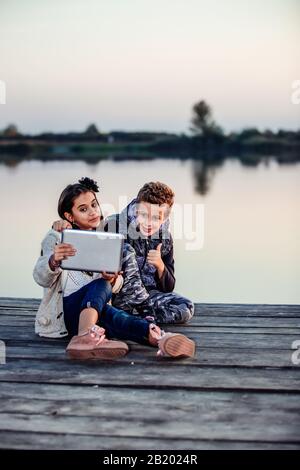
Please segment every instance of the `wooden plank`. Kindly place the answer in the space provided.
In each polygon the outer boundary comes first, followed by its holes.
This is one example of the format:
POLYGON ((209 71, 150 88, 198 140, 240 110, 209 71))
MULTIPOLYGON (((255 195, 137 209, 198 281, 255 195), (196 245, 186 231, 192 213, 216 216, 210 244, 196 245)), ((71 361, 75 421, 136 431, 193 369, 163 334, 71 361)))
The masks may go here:
MULTIPOLYGON (((292 334, 295 330, 299 330, 298 332, 300 335, 300 319, 296 318, 289 318, 285 319, 279 318, 271 318, 269 319, 249 317, 244 319, 239 317, 235 317, 211 318, 206 317, 204 318, 193 318, 191 322, 185 325, 167 325, 162 327, 165 328, 169 327, 176 328, 198 328, 206 330, 211 329, 215 330, 219 328, 233 332, 238 331, 248 332, 248 329, 254 332, 261 332, 288 333, 292 334)), ((27 326, 33 328, 35 316, 31 315, 23 315, 19 316, 14 314, 0 314, 0 326, 27 326)))
MULTIPOLYGON (((225 410, 227 411, 219 418, 228 422, 228 409, 239 419, 246 408, 252 417, 261 412, 267 415, 271 413, 273 417, 283 414, 295 413, 295 421, 300 420, 300 410, 299 393, 282 394, 270 392, 262 394, 255 392, 224 392, 220 391, 214 392, 182 390, 174 390, 168 391, 164 390, 136 389, 132 390, 113 387, 102 388, 97 386, 88 387, 80 385, 76 386, 26 383, 1 383, 0 390, 0 397, 2 401, 1 412, 6 413, 40 414, 70 416, 104 416, 108 413, 112 413, 115 417, 119 417, 119 411, 124 410, 125 416, 137 415, 142 419, 145 415, 145 410, 140 408, 140 403, 144 400, 152 405, 151 414, 147 419, 171 416, 175 418, 177 413, 179 418, 181 413, 187 412, 189 414, 200 413, 205 416, 225 410)), ((300 435, 297 435, 296 441, 300 440, 300 435)), ((196 422, 197 418, 191 418, 196 422)))
POLYGON ((0 297, 0 306, 1 308, 5 307, 21 309, 23 308, 26 309, 37 309, 41 301, 41 299, 31 298, 25 298, 5 297, 0 297))
POLYGON ((264 317, 268 318, 269 316, 280 317, 300 317, 300 305, 274 305, 268 304, 264 305, 256 304, 203 304, 197 303, 195 306, 195 316, 207 315, 212 316, 214 315, 219 316, 223 316, 258 317, 264 317))
POLYGON ((1 315, 0 313, 0 327, 5 326, 18 327, 22 326, 23 327, 27 327, 34 328, 35 318, 34 316, 25 315, 21 316, 9 315, 1 315))
MULTIPOLYGON (((195 316, 207 315, 212 316, 240 316, 245 317, 249 316, 260 317, 267 317, 271 316, 278 317, 300 317, 300 305, 288 304, 242 304, 196 303, 195 306, 195 316)), ((3 297, 0 300, 0 310, 3 308, 8 308, 18 310, 32 310, 36 311, 40 303, 40 299, 7 298, 3 297)))
MULTIPOLYGON (((188 327, 175 328, 170 325, 165 331, 175 331, 182 332, 195 341, 200 348, 223 348, 260 349, 284 349, 291 350, 291 345, 294 340, 300 339, 298 331, 291 330, 288 334, 277 333, 277 330, 266 333, 260 333, 249 331, 247 334, 247 330, 240 333, 239 330, 233 332, 216 330, 217 331, 206 330, 199 328, 188 327)), ((1 326, 1 339, 7 343, 7 345, 12 344, 16 345, 17 341, 36 342, 45 341, 56 342, 60 339, 42 339, 34 333, 33 328, 24 326, 18 329, 10 326, 1 326)))
POLYGON ((133 388, 114 386, 108 386, 102 387, 97 384, 75 384, 27 382, 11 381, 13 382, 0 382, 0 399, 18 399, 24 402, 28 399, 33 400, 57 400, 62 401, 66 400, 70 402, 81 399, 92 401, 99 398, 109 405, 114 401, 131 401, 138 404, 138 397, 151 401, 151 397, 155 398, 157 403, 163 403, 168 402, 168 406, 173 405, 169 399, 170 396, 177 397, 179 401, 176 406, 180 406, 184 409, 190 398, 192 399, 195 407, 203 406, 199 399, 200 396, 213 406, 214 396, 220 405, 224 400, 230 404, 237 400, 240 403, 247 405, 247 403, 254 404, 260 403, 262 407, 266 405, 268 408, 269 398, 287 410, 300 411, 300 407, 299 396, 300 390, 296 393, 292 393, 267 391, 263 393, 255 391, 244 390, 240 391, 225 391, 221 390, 213 391, 194 391, 189 389, 175 390, 154 389, 152 390, 148 387, 135 387, 133 383, 133 388), (287 398, 292 397, 292 402, 287 398))
POLYGON ((282 405, 278 408, 280 401, 273 400, 268 396, 269 404, 265 403, 262 408, 258 399, 248 396, 246 404, 240 404, 237 397, 233 397, 234 401, 228 402, 228 396, 206 398, 198 394, 201 403, 201 407, 191 402, 196 397, 188 397, 188 401, 185 405, 168 392, 168 397, 158 402, 150 395, 151 410, 148 414, 141 406, 141 400, 137 397, 138 403, 123 398, 121 403, 115 402, 113 393, 108 403, 96 398, 92 402, 79 399, 72 401, 66 400, 61 403, 59 401, 37 400, 33 403, 27 399, 26 403, 12 399, 7 399, 8 412, 4 411, 0 413, 0 429, 13 431, 65 433, 72 434, 86 434, 100 436, 118 436, 135 438, 136 435, 151 438, 179 438, 184 435, 187 440, 208 439, 212 440, 219 439, 274 442, 289 442, 300 443, 300 439, 298 431, 300 426, 299 397, 288 397, 292 404, 290 409, 283 410, 282 405), (293 422, 289 421, 293 413, 293 422), (14 405, 16 410, 10 411, 14 405), (171 400, 173 406, 168 406, 171 400), (24 413, 18 409, 25 409, 24 413), (248 433, 244 432, 246 426, 248 433), (34 404, 34 412, 31 411, 34 404))
MULTIPOLYGON (((261 349, 249 350, 233 349, 201 348, 193 360, 194 365, 222 366, 251 367, 286 367, 291 368, 292 364, 291 359, 292 351, 286 350, 269 350, 261 349)), ((12 359, 36 359, 45 361, 49 359, 58 361, 62 361, 66 360, 65 349, 65 345, 61 344, 60 345, 36 344, 34 345, 31 344, 22 346, 7 346, 6 353, 7 360, 12 359)), ((130 353, 122 360, 125 362, 135 362, 135 364, 141 364, 146 362, 157 363, 157 359, 155 350, 130 343, 130 353)))
POLYGON ((184 359, 175 361, 169 360, 159 360, 153 364, 145 361, 141 364, 130 363, 122 359, 115 361, 73 361, 69 360, 58 362, 50 359, 46 361, 14 359, 0 366, 0 381, 45 383, 60 384, 84 384, 135 388, 139 387, 148 388, 170 389, 217 390, 265 390, 299 392, 300 388, 300 369, 296 366, 289 368, 250 368, 201 366, 194 364, 192 359, 184 359))
POLYGON ((100 393, 98 398, 91 400, 73 399, 57 400, 19 399, 7 398, 4 403, 4 408, 0 415, 0 428, 4 430, 31 432, 44 432, 76 434, 86 434, 98 436, 144 437, 179 438, 183 436, 187 439, 218 439, 279 442, 300 442, 299 430, 300 426, 299 395, 289 395, 284 403, 281 396, 248 394, 244 397, 230 394, 208 394, 190 393, 184 396, 178 391, 154 393, 151 389, 148 394, 138 389, 132 398, 130 393, 122 391, 115 394, 109 389, 107 395, 100 393), (144 401, 152 404, 147 410, 140 404, 144 401))
POLYGON ((263 327, 274 328, 300 328, 300 318, 294 317, 274 317, 268 316, 267 318, 263 317, 239 317, 235 316, 231 317, 230 316, 226 317, 225 316, 221 317, 217 316, 202 315, 198 317, 194 317, 191 321, 191 324, 196 327, 198 326, 207 327, 226 327, 228 326, 232 328, 259 328, 263 327))
POLYGON ((36 314, 37 310, 29 309, 20 309, 4 308, 0 308, 0 319, 8 317, 10 318, 23 319, 28 319, 28 321, 31 321, 35 319, 36 314))
POLYGON ((254 304, 248 303, 204 303, 198 302, 195 303, 196 309, 203 309, 212 310, 219 309, 222 311, 231 310, 240 311, 244 311, 248 312, 252 311, 254 312, 258 310, 272 311, 285 310, 294 310, 299 312, 300 304, 258 304, 252 303, 254 304))
POLYGON ((135 436, 134 439, 130 437, 110 436, 102 436, 100 437, 91 435, 65 434, 41 432, 37 433, 33 432, 8 431, 0 431, 0 448, 4 449, 45 450, 133 450, 162 450, 171 449, 175 451, 184 450, 270 450, 299 450, 299 444, 285 443, 253 442, 218 440, 213 441, 196 439, 192 440, 188 440, 183 438, 173 439, 135 436))
MULTIPOLYGON (((203 314, 201 317, 194 317, 189 325, 203 327, 215 327, 246 328, 259 328, 263 327, 274 328, 300 328, 300 318, 295 317, 291 318, 275 317, 262 318, 250 317, 211 317, 203 314)), ((25 314, 21 313, 21 315, 11 310, 0 311, 0 325, 7 325, 18 324, 19 321, 26 322, 33 324, 35 319, 35 313, 25 314)))
POLYGON ((9 432, 10 442, 16 443, 16 433, 22 442, 26 441, 26 434, 30 433, 30 441, 25 444, 31 448, 33 441, 38 445, 44 444, 38 437, 43 433, 78 435, 82 438, 86 434, 104 439, 109 438, 110 446, 114 446, 112 437, 119 437, 119 443, 126 439, 126 444, 136 446, 136 439, 143 439, 139 444, 144 444, 146 439, 151 442, 162 439, 174 448, 179 448, 183 435, 189 444, 187 448, 205 444, 209 445, 209 440, 213 440, 215 447, 227 447, 255 443, 264 446, 268 443, 292 443, 293 448, 300 445, 300 437, 296 430, 300 427, 299 394, 282 395, 271 393, 262 394, 252 393, 241 393, 174 391, 139 389, 129 390, 110 387, 108 388, 79 386, 3 383, 0 387, 0 397, 3 407, 0 416, 0 435, 9 432), (141 403, 151 403, 151 413, 147 416, 141 403), (295 418, 290 421, 291 414, 295 418), (121 434, 119 427, 121 420, 121 434))
MULTIPOLYGON (((287 335, 291 335, 294 337, 297 333, 300 337, 300 327, 281 327, 271 328, 263 326, 251 328, 252 327, 232 327, 230 326, 224 327, 220 325, 214 326, 207 326, 195 325, 192 320, 192 323, 185 325, 162 325, 162 329, 167 331, 180 332, 187 335, 206 333, 210 333, 253 334, 280 335, 278 334, 287 335)), ((17 334, 17 329, 22 328, 23 332, 27 331, 30 334, 34 329, 34 320, 23 317, 19 318, 14 317, 2 319, 0 316, 0 327, 3 332, 8 329, 8 331, 12 331, 14 336, 17 334)))

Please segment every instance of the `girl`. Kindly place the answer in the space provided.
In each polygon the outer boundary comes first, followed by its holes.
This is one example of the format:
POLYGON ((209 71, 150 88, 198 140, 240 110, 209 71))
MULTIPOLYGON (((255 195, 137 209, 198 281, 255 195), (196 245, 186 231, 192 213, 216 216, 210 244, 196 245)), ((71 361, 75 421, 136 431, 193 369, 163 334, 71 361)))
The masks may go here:
MULTIPOLYGON (((117 358, 125 355, 128 351, 128 345, 121 340, 128 340, 158 347, 158 355, 164 355, 174 357, 182 356, 189 357, 194 355, 195 345, 193 341, 180 334, 170 333, 165 333, 157 326, 144 319, 129 314, 109 304, 113 292, 117 292, 121 289, 123 282, 122 276, 118 273, 111 275, 104 273, 96 273, 61 270, 60 266, 61 260, 75 255, 76 251, 72 245, 61 242, 61 235, 54 230, 50 230, 42 242, 42 252, 35 266, 33 274, 35 281, 44 288, 44 295, 37 313, 35 325, 35 330, 40 336, 55 337, 70 335, 72 338, 67 347, 67 351, 71 357, 80 358, 117 358), (117 342, 107 338, 118 338, 117 342)), ((59 199, 58 207, 59 216, 70 223, 74 229, 93 230, 101 229, 103 218, 96 194, 99 190, 96 182, 88 178, 81 178, 78 183, 68 185, 63 191, 59 199)))

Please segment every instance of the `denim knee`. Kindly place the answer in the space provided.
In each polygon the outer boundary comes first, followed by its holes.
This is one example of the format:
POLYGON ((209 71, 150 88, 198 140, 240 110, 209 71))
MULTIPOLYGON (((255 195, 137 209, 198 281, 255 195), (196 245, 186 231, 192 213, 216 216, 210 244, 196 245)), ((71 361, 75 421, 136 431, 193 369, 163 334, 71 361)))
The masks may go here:
POLYGON ((82 301, 81 306, 81 310, 88 308, 93 308, 97 310, 98 314, 100 314, 104 307, 110 300, 112 295, 112 291, 111 284, 107 281, 101 278, 102 279, 97 279, 91 282, 88 286, 87 291, 82 301))

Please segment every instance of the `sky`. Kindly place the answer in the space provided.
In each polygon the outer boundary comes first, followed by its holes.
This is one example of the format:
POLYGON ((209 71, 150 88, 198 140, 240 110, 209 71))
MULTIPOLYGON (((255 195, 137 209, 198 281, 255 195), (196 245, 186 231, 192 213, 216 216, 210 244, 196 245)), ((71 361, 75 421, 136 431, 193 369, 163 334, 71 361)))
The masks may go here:
POLYGON ((0 104, 0 129, 14 122, 22 132, 35 133, 46 131, 82 131, 92 122, 104 133, 111 130, 189 132, 193 104, 202 99, 211 105, 216 122, 227 132, 240 130, 246 127, 257 127, 261 129, 300 129, 300 104, 291 104, 292 83, 300 78, 300 0, 25 0, 0 0, 0 81, 6 84, 6 104, 0 104))

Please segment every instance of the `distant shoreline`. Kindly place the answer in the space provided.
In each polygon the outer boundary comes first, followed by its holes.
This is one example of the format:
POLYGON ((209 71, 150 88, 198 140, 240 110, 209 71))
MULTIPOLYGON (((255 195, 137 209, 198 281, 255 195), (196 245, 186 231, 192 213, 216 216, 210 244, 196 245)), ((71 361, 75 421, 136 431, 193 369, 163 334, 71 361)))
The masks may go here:
POLYGON ((87 133, 43 134, 35 136, 23 135, 0 135, 0 161, 8 161, 12 159, 65 160, 100 160, 110 158, 126 160, 131 159, 176 158, 187 159, 189 158, 213 163, 233 155, 254 165, 266 156, 274 156, 281 163, 291 163, 300 161, 300 132, 282 131, 275 133, 268 131, 262 133, 254 129, 247 129, 238 134, 232 133, 228 135, 214 134, 192 136, 161 133, 140 132, 130 133, 121 131, 108 134, 102 134, 98 132, 93 135, 87 133))

